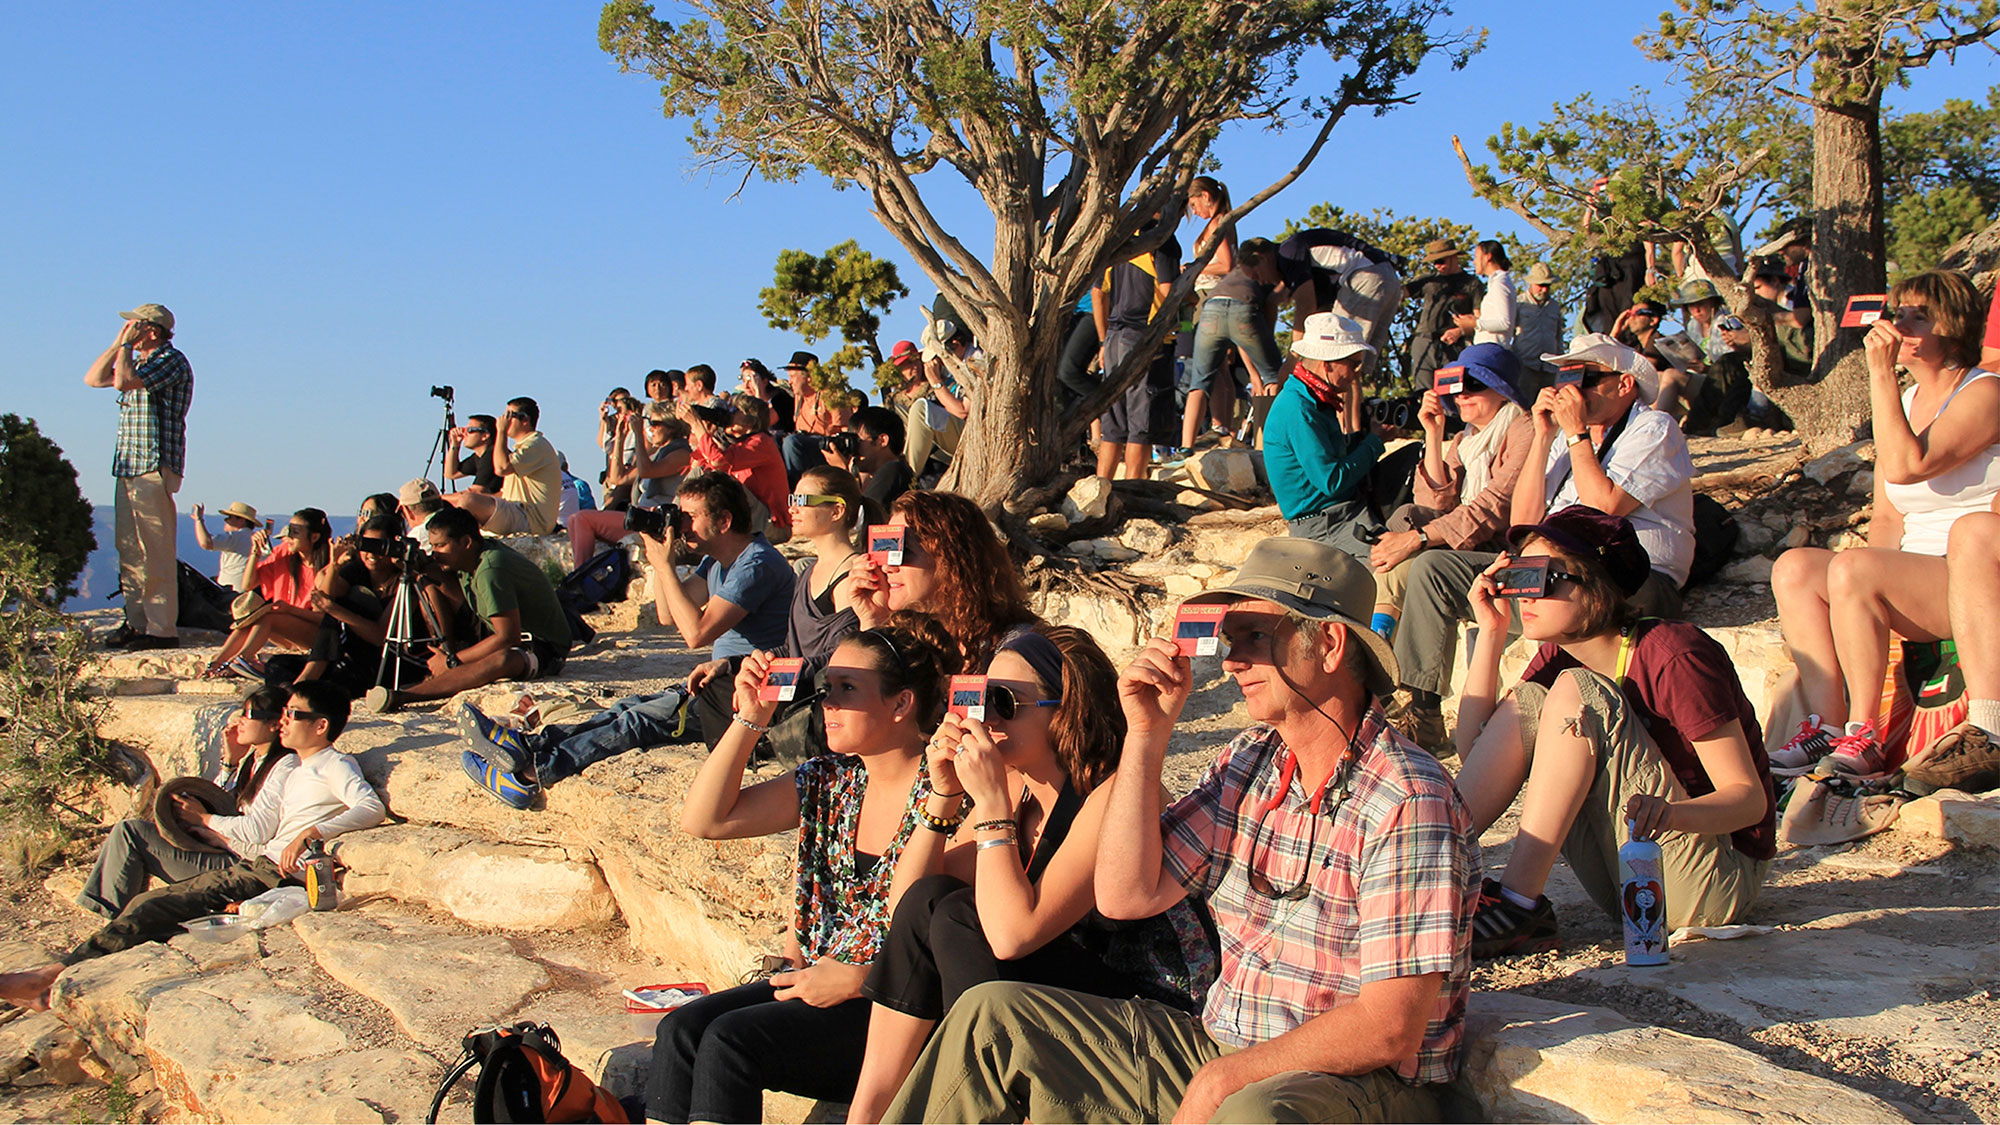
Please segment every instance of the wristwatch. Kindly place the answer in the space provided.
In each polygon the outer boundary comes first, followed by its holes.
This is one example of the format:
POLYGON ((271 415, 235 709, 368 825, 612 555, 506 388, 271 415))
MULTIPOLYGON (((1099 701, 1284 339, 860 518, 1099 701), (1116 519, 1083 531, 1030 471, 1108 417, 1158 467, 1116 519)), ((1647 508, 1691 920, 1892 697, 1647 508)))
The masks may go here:
POLYGON ((1422 528, 1417 529, 1419 536, 1420 549, 1427 548, 1431 545, 1427 530, 1422 528))
POLYGON ((1588 430, 1581 433, 1567 437, 1566 444, 1568 447, 1572 447, 1579 443, 1590 441, 1589 440, 1588 430))

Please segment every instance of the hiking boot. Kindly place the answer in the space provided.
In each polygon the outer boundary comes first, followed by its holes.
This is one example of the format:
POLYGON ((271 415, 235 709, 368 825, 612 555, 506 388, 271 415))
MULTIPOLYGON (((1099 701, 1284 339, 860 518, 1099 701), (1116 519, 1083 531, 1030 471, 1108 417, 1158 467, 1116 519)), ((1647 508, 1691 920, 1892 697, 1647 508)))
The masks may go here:
POLYGON ((1823 728, 1819 715, 1813 714, 1802 722, 1798 731, 1785 743, 1769 753, 1768 758, 1772 774, 1776 777, 1796 777, 1808 771, 1830 752, 1836 733, 1823 728))
POLYGON ((99 644, 106 649, 122 649, 136 636, 144 635, 131 628, 130 624, 122 623, 101 637, 99 644))
POLYGON ((1533 909, 1523 909, 1505 897, 1497 880, 1486 878, 1472 923, 1471 956, 1477 960, 1550 951, 1559 947, 1559 928, 1553 907, 1546 895, 1539 897, 1533 909))
POLYGON ((499 801, 517 810, 527 810, 532 806, 537 790, 533 783, 524 781, 512 773, 468 750, 462 753, 462 767, 469 778, 499 801))
POLYGON ((1904 764, 1905 780, 1935 790, 1947 788, 1976 793, 2000 786, 2000 748, 1994 745, 1987 731, 1969 722, 1962 723, 1940 736, 1919 754, 1904 764))
POLYGON ((400 705, 402 701, 399 694, 387 687, 378 685, 369 689, 363 696, 364 706, 373 713, 386 714, 394 712, 400 705))
POLYGON ((138 633, 130 636, 120 647, 125 651, 141 651, 174 649, 179 647, 179 640, 177 636, 165 637, 148 634, 138 633))
POLYGON ((530 770, 532 755, 523 744, 519 733, 488 718, 478 707, 468 701, 459 704, 459 728, 471 751, 514 775, 526 775, 530 770))
POLYGON ((1440 758, 1456 756, 1456 748, 1446 728, 1439 705, 1435 700, 1418 697, 1408 689, 1399 689, 1385 713, 1390 726, 1423 749, 1440 758))
POLYGON ((1849 732, 1832 739, 1829 752, 1815 771, 1818 775, 1860 779, 1886 776, 1889 771, 1889 752, 1881 743, 1872 725, 1855 723, 1849 725, 1849 732))

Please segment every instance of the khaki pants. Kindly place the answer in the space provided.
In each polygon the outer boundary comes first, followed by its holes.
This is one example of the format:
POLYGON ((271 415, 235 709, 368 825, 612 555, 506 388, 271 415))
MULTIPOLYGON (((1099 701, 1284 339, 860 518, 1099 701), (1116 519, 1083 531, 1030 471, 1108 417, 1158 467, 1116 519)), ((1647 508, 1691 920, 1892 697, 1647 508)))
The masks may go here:
POLYGON ((134 632, 163 637, 177 637, 178 596, 175 494, 181 485, 181 475, 161 469, 139 476, 118 478, 115 505, 115 534, 126 625, 134 632))
MULTIPOLYGON (((1148 1000, 1117 1000, 1017 982, 992 982, 971 988, 953 1005, 882 1120, 892 1122, 1155 1122, 1172 1120, 1197 1069, 1230 1050, 1212 1040, 1196 1017, 1148 1000)), ((1226 1122, 1371 1122, 1439 1120, 1439 1106, 1431 1090, 1406 1084, 1385 1068, 1352 1077, 1305 1071, 1286 1072, 1245 1087, 1222 1102, 1212 1120, 1226 1122)))
MULTIPOLYGON (((1564 841, 1562 853, 1594 902, 1615 919, 1622 918, 1619 901, 1622 882, 1617 851, 1629 838, 1623 809, 1634 792, 1683 801, 1687 796, 1644 723, 1633 712, 1621 691, 1604 675, 1576 667, 1562 674, 1574 678, 1582 700, 1581 729, 1597 749, 1595 779, 1564 841)), ((1756 901, 1770 862, 1751 859, 1736 850, 1729 836, 1670 832, 1659 835, 1669 927, 1729 924, 1739 920, 1756 901)), ((1514 689, 1524 745, 1531 757, 1548 689, 1524 682, 1514 689)))
POLYGON ((905 458, 919 477, 923 474, 934 446, 950 455, 955 455, 966 421, 937 406, 936 413, 941 416, 942 428, 934 428, 932 424, 933 399, 923 398, 912 404, 906 416, 906 439, 905 458))

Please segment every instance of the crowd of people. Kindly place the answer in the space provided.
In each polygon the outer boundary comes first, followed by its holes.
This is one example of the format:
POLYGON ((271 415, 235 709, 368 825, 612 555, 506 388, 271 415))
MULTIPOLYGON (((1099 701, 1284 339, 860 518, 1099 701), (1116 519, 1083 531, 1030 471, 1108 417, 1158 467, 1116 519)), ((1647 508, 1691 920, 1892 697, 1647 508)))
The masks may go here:
MULTIPOLYGON (((1255 438, 1288 533, 1257 542, 1233 578, 1185 603, 1220 607, 1220 661, 1249 719, 1184 794, 1163 786, 1163 764, 1203 670, 1172 637, 1153 638, 1120 670, 1088 631, 1039 618, 996 528, 971 500, 929 486, 977 402, 977 345, 942 303, 890 356, 906 385, 873 407, 821 389, 812 352, 795 352, 779 376, 752 358, 729 395, 706 365, 647 374, 644 400, 615 387, 599 415, 604 505, 563 513, 567 483, 532 398, 450 432, 445 491, 424 479, 364 500, 355 535, 335 538, 323 511, 293 512, 281 541, 241 502, 201 542, 222 552, 234 626, 208 673, 260 680, 220 736, 222 810, 179 796, 180 830, 138 819, 113 830, 79 900, 108 922, 60 963, 0 977, 0 998, 37 1005, 66 964, 171 935, 177 923, 297 878, 306 847, 381 820, 381 803, 335 744, 357 698, 376 711, 562 673, 581 623, 547 576, 503 538, 566 532, 578 567, 637 535, 653 613, 704 661, 670 688, 534 731, 455 702, 470 780, 515 810, 614 755, 679 743, 708 747, 680 802, 680 832, 711 839, 797 834, 792 926, 775 971, 676 1008, 660 1022, 644 1110, 657 1121, 756 1121, 767 1089, 848 1105, 848 1120, 1432 1120, 1462 1058, 1472 961, 1552 949, 1562 936, 1545 888, 1561 857, 1605 916, 1621 918, 1619 847, 1638 838, 1661 843, 1669 925, 1724 925, 1751 917, 1778 845, 1781 802, 1801 777, 2000 785, 2000 654, 1977 625, 2000 599, 2000 404, 2000 325, 1962 274, 1922 272, 1899 283, 1865 337, 1876 447, 1874 518, 1867 548, 1786 551, 1771 581, 1812 718, 1769 741, 1722 645, 1679 615, 1700 540, 1686 427, 1725 425, 1748 411, 1747 332, 1710 280, 1683 276, 1672 289, 1683 332, 1640 294, 1666 277, 1652 247, 1603 262, 1571 333, 1542 263, 1518 287, 1503 244, 1426 246, 1427 273, 1343 230, 1235 240, 1226 186, 1202 176, 1190 212, 1216 242, 1184 330, 1095 427, 1100 475, 1144 474, 1155 449, 1255 438), (1884 738, 1881 689, 1891 638, 1956 642, 1971 702, 1965 722, 1924 747, 1884 738), (1423 390, 1401 427, 1374 415, 1366 398, 1397 367, 1423 390), (1518 801, 1521 819, 1503 869, 1483 871, 1479 840, 1518 801), (1502 654, 1516 636, 1539 646, 1517 683, 1502 683, 1502 654), (869 549, 873 524, 902 528, 893 558, 869 549), (1417 313, 1397 358, 1389 326, 1406 299, 1417 313), (1285 356, 1273 328, 1288 307, 1294 330, 1285 356), (1463 631, 1465 678, 1450 683, 1463 631)), ((193 375, 163 307, 136 308, 86 381, 121 391, 117 501, 128 649, 174 644, 172 582, 157 575, 159 524, 173 515, 193 375)), ((1075 323, 1088 348, 1064 358, 1063 394, 1079 396, 1144 342, 1182 267, 1173 239, 1099 277, 1075 323)), ((1794 278, 1777 259, 1748 271, 1794 336, 1811 328, 1780 301, 1794 278)))

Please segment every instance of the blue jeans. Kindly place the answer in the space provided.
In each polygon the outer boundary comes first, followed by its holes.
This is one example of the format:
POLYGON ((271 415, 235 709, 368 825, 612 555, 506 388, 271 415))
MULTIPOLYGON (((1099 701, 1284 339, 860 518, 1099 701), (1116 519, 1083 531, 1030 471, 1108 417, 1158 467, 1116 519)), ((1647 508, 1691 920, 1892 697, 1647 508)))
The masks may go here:
POLYGON ((822 435, 794 432, 781 435, 780 448, 789 481, 793 486, 806 470, 826 464, 823 452, 825 439, 822 435))
POLYGON ((581 723, 552 725, 530 739, 539 783, 546 786, 581 773, 586 767, 634 749, 700 740, 700 723, 681 719, 686 693, 676 688, 657 694, 627 697, 581 723))
POLYGON ((1277 382, 1281 359, 1271 329, 1265 325, 1258 303, 1211 295, 1203 304, 1195 334, 1189 391, 1207 391, 1212 387, 1217 373, 1225 369, 1228 349, 1239 346, 1247 353, 1261 380, 1269 385, 1277 382))

